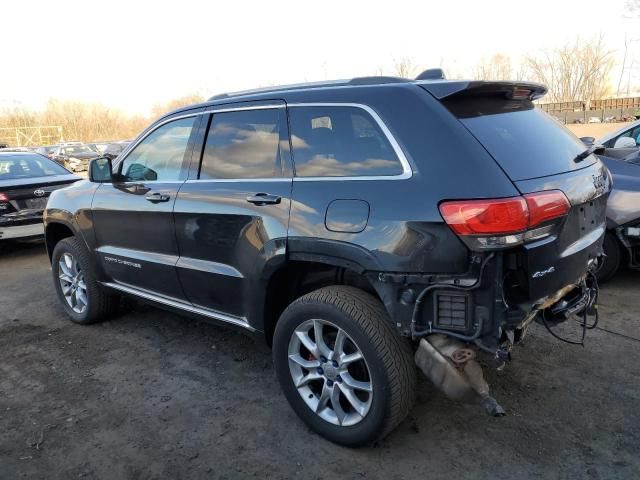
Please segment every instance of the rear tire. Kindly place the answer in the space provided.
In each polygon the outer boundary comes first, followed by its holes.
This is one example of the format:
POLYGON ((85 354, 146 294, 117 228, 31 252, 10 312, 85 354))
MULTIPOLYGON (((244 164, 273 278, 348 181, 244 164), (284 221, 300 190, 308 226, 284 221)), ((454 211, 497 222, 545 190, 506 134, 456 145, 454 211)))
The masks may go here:
POLYGON ((620 268, 622 254, 619 242, 614 233, 608 231, 605 235, 603 247, 605 256, 603 261, 596 273, 597 278, 599 283, 603 283, 613 278, 620 268))
POLYGON ((83 243, 73 236, 62 240, 55 246, 52 256, 52 269, 54 285, 60 301, 70 319, 76 323, 85 325, 107 319, 117 311, 120 301, 120 297, 107 291, 98 283, 93 262, 83 243))
POLYGON ((416 370, 410 341, 400 336, 379 300, 364 291, 345 285, 322 288, 301 297, 287 307, 276 326, 273 344, 273 355, 276 372, 285 396, 295 412, 310 428, 331 441, 348 446, 358 446, 374 442, 391 432, 406 416, 413 405, 415 397, 416 370), (317 331, 322 339, 321 345, 316 341, 317 331))

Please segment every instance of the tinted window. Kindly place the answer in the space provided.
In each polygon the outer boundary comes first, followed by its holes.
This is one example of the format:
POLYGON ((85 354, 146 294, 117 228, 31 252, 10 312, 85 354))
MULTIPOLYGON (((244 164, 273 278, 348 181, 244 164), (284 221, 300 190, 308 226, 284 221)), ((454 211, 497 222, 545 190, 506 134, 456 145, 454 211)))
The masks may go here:
POLYGON ((60 175, 68 175, 71 173, 56 163, 45 158, 39 155, 24 155, 6 156, 2 155, 0 158, 0 181, 5 180, 47 176, 60 175))
POLYGON ((470 98, 445 103, 487 150, 505 171, 512 180, 521 180, 546 176, 583 168, 596 161, 594 156, 577 164, 573 161, 575 157, 586 149, 585 145, 565 127, 541 110, 536 108, 528 101, 513 101, 470 98))
POLYGON ((292 107, 290 111, 290 124, 296 176, 303 177, 386 176, 397 175, 403 172, 402 166, 393 148, 375 120, 365 110, 356 107, 326 106, 292 107))
POLYGON ((177 180, 181 178, 181 170, 189 139, 196 117, 189 117, 170 122, 156 129, 132 150, 122 163, 121 172, 127 181, 166 181, 177 180))
POLYGON ((280 127, 283 110, 275 109, 265 109, 218 113, 213 115, 206 142, 200 172, 200 179, 229 179, 281 177, 283 173, 279 144, 280 138, 280 127))

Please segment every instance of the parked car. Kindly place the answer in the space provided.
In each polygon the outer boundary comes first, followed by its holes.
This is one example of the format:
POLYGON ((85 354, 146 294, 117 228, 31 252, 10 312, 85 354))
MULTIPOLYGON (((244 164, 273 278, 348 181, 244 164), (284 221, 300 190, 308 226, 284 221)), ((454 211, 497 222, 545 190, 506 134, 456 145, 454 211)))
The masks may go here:
POLYGON ((408 413, 414 400, 416 364, 451 398, 477 398, 492 416, 505 412, 491 395, 475 356, 486 351, 491 362, 504 363, 534 320, 543 321, 548 328, 577 314, 584 328, 598 296, 593 274, 601 254, 610 181, 606 167, 575 136, 532 104, 547 91, 542 85, 522 82, 449 81, 422 74, 419 80, 375 77, 219 95, 204 103, 179 109, 152 123, 115 162, 103 157, 91 162, 89 179, 53 194, 45 211, 46 239, 57 296, 71 320, 84 325, 112 316, 122 293, 174 310, 257 334, 272 345, 275 368, 283 392, 295 412, 316 432, 345 446, 366 444, 389 433, 408 413))
POLYGON ((607 148, 633 148, 640 144, 640 120, 636 120, 615 131, 608 134, 596 140, 596 143, 607 148))
POLYGON ((58 146, 59 145, 46 145, 48 146, 43 146, 39 147, 36 149, 36 153, 38 153, 52 160, 54 159, 56 150, 58 146))
POLYGON ((626 265, 633 269, 640 269, 640 154, 638 150, 622 157, 617 157, 618 149, 606 149, 599 156, 613 176, 613 189, 610 195, 607 206, 607 232, 604 242, 604 250, 605 256, 601 267, 598 271, 598 278, 600 282, 608 281, 616 274, 620 267, 626 265))
POLYGON ((44 232, 42 214, 51 192, 77 181, 79 178, 56 163, 39 154, 20 152, 0 152, 0 240, 42 236, 44 232))
POLYGON ((88 164, 89 160, 99 157, 99 154, 84 144, 74 142, 61 144, 56 147, 53 158, 59 163, 74 172, 86 171, 88 168, 88 164))
POLYGON ((131 142, 129 141, 120 141, 114 142, 108 144, 102 154, 104 156, 109 158, 113 160, 128 147, 131 142))
POLYGON ((84 144, 100 155, 102 155, 109 144, 109 142, 103 142, 99 143, 90 143, 84 144))
POLYGON ((34 150, 28 147, 6 147, 4 148, 0 148, 0 152, 31 152, 34 150))

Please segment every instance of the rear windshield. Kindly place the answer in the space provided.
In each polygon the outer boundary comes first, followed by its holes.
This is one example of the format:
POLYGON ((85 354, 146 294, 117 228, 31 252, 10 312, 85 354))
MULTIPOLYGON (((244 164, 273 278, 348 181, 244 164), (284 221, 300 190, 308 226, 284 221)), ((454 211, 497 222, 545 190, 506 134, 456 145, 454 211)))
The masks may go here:
POLYGON ((26 155, 4 156, 0 156, 0 181, 19 179, 34 177, 40 177, 58 175, 68 175, 71 173, 57 164, 40 155, 26 155))
POLYGON ((444 103, 480 142, 514 181, 547 176, 583 168, 595 162, 596 158, 592 156, 579 163, 574 162, 575 157, 586 149, 585 145, 565 127, 546 113, 537 108, 529 101, 510 101, 502 99, 478 98, 466 97, 444 103))

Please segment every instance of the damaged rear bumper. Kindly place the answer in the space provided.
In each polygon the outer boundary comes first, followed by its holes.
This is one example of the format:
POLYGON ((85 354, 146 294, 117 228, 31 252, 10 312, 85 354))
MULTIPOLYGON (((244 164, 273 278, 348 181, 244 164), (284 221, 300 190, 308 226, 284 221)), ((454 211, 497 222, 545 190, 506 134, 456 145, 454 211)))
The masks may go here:
MULTIPOLYGON (((518 263, 508 258, 509 252, 499 252, 472 257, 469 269, 465 274, 445 276, 379 274, 375 279, 377 289, 396 325, 402 334, 416 339, 435 334, 441 334, 472 344, 503 359, 508 359, 510 348, 523 338, 532 321, 541 320, 543 315, 555 322, 595 307, 597 296, 597 285, 590 272, 595 269, 601 248, 598 243, 598 248, 585 253, 581 269, 574 269, 576 277, 541 297, 529 299, 513 278, 522 274, 512 269, 512 265, 518 263)), ((541 290, 536 285, 536 293, 541 290)))

